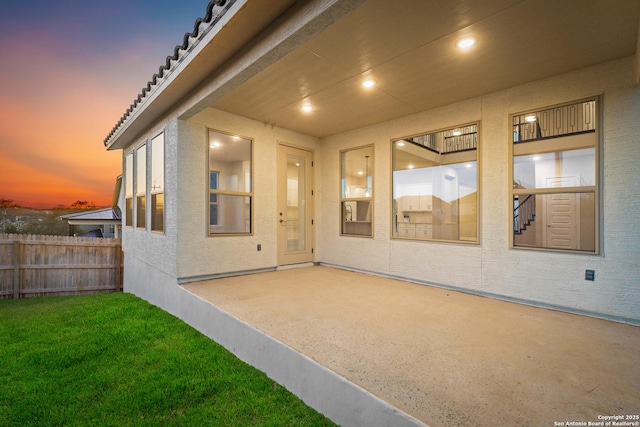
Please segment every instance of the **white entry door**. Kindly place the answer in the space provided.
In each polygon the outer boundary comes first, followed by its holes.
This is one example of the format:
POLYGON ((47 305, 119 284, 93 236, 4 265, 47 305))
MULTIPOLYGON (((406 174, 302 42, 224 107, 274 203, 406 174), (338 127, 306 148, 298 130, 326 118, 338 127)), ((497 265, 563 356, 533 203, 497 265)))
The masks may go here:
POLYGON ((313 152, 281 144, 278 148, 278 192, 277 213, 276 217, 278 230, 278 265, 284 265, 311 262, 313 258, 313 177, 312 169, 313 163, 313 152))

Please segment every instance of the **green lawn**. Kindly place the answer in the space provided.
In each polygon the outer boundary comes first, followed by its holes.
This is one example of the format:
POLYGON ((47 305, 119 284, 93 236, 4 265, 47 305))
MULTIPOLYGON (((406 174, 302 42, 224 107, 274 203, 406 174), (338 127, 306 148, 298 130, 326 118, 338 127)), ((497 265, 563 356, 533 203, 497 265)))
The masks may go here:
POLYGON ((114 293, 90 296, 60 297, 0 301, 0 426, 123 426, 127 425, 232 426, 327 426, 333 423, 307 406, 295 396, 259 371, 244 363, 220 346, 178 319, 130 294, 114 293))

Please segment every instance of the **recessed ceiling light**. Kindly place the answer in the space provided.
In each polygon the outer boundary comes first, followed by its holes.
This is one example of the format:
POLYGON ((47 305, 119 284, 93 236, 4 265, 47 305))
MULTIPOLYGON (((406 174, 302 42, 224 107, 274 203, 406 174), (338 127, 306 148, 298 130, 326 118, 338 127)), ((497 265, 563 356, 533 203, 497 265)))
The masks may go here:
POLYGON ((220 142, 216 141, 215 141, 211 143, 211 147, 219 147, 221 145, 220 142))
POLYGON ((371 79, 367 79, 362 82, 362 86, 366 88, 371 88, 375 85, 375 81, 371 79))
POLYGON ((397 146, 402 147, 406 144, 402 141, 398 141, 397 144, 397 146))
POLYGON ((525 119, 526 122, 534 122, 538 119, 537 118, 535 115, 531 114, 526 116, 525 119))
POLYGON ((474 38, 469 37, 459 40, 456 44, 456 46, 460 49, 468 49, 475 45, 476 41, 474 38))
POLYGON ((458 130, 454 131, 453 132, 453 136, 458 136, 462 135, 462 132, 458 130))
POLYGON ((357 174, 359 175, 363 175, 364 174, 363 171, 358 171, 357 174))
POLYGON ((408 165, 408 169, 413 169, 414 167, 414 165, 410 164, 408 165))
POLYGON ((535 161, 537 161, 541 159, 541 156, 534 156, 533 159, 535 161))
POLYGON ((313 109, 313 107, 309 104, 303 104, 301 108, 303 112, 310 113, 313 109))

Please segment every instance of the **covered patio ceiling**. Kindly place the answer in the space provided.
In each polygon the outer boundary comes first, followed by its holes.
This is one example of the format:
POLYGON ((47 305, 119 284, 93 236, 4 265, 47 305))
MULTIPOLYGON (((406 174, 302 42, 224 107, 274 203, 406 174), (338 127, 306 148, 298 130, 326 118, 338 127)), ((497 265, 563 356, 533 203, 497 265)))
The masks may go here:
MULTIPOLYGON (((161 79, 129 109, 104 141, 109 150, 126 147, 169 111, 182 103, 180 118, 187 119, 210 107, 321 138, 438 107, 589 66, 634 55, 639 44, 640 0, 453 0, 441 1, 409 0, 318 0, 313 2, 289 0, 250 1, 237 0, 224 2, 229 12, 220 23, 190 37, 188 46, 161 79), (465 37, 473 37, 476 43, 470 49, 459 49, 455 44, 465 37), (361 85, 367 78, 375 82, 373 87, 365 88, 361 85), (309 113, 300 110, 305 103, 313 108, 309 113)), ((640 59, 636 56, 635 82, 640 79, 640 59)), ((602 89, 594 87, 594 95, 602 89)))
POLYGON ((640 2, 633 0, 451 0, 447 2, 368 0, 360 6, 276 62, 213 103, 212 107, 269 124, 294 130, 317 137, 324 137, 441 106, 592 65, 632 55, 637 51, 640 2), (470 49, 460 49, 455 45, 464 37, 472 37, 477 42, 470 49), (367 78, 376 84, 368 89, 361 86, 367 78), (300 108, 307 103, 313 111, 305 112, 300 108))

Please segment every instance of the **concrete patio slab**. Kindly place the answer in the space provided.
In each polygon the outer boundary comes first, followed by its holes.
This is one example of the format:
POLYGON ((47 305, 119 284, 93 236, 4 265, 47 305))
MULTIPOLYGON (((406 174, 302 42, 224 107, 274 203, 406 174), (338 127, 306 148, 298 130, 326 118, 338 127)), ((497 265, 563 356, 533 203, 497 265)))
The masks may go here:
POLYGON ((605 421, 603 417, 640 414, 640 327, 502 301, 366 274, 322 266, 231 277, 183 285, 184 289, 268 336, 297 351, 391 405, 430 426, 497 426, 510 425, 553 426, 605 421))

